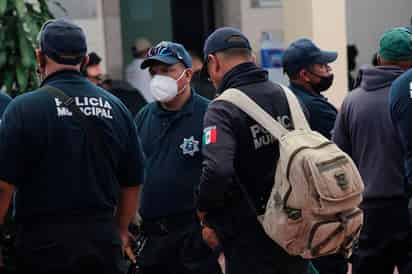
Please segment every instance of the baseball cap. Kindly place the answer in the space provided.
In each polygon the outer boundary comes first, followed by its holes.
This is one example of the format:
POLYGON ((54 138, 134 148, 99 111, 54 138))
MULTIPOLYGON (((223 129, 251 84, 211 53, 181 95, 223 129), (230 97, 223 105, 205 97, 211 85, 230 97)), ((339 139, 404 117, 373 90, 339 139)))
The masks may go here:
POLYGON ((75 65, 79 64, 86 55, 87 49, 86 37, 82 29, 67 19, 62 18, 60 19, 50 20, 44 23, 39 33, 39 38, 40 48, 44 54, 59 64, 75 65))
POLYGON ((147 54, 146 59, 141 63, 141 68, 144 69, 150 66, 154 61, 158 61, 165 64, 172 65, 176 64, 180 62, 187 68, 192 68, 192 60, 190 55, 184 47, 184 46, 178 43, 171 42, 167 41, 162 41, 154 47, 150 48, 147 54))
POLYGON ((338 55, 337 52, 320 50, 312 41, 306 38, 302 38, 297 40, 290 44, 290 45, 285 51, 282 58, 282 65, 285 72, 289 75, 295 74, 301 69, 313 64, 327 64, 335 61, 338 55))
POLYGON ((391 29, 387 31, 381 36, 379 44, 380 45, 379 50, 379 54, 383 59, 388 60, 395 61, 408 60, 412 60, 412 30, 408 28, 404 27, 397 27, 391 29))
POLYGON ((204 55, 204 61, 206 61, 209 54, 225 50, 231 48, 243 48, 252 49, 249 41, 246 37, 240 30, 230 27, 223 27, 216 30, 207 37, 209 38, 206 39, 203 51, 204 55))

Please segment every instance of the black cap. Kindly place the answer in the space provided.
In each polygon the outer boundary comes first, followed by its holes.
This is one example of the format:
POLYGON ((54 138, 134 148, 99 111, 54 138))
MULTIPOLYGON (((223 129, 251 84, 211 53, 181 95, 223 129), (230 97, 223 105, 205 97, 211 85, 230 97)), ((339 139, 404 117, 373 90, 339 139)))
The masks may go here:
POLYGON ((79 64, 86 55, 87 49, 86 37, 82 29, 67 19, 57 19, 48 21, 44 24, 39 34, 39 41, 42 52, 54 61, 60 64, 73 65, 79 64))
POLYGON ((251 49, 249 41, 243 33, 237 29, 229 27, 223 27, 216 30, 211 34, 206 39, 203 51, 204 55, 204 60, 206 61, 209 54, 225 50, 231 48, 244 48, 251 49))
POLYGON ((325 51, 320 50, 311 40, 304 38, 296 41, 291 44, 285 51, 282 58, 282 63, 284 71, 289 75, 293 75, 297 73, 302 69, 307 67, 313 64, 327 64, 335 61, 338 55, 337 52, 325 51))
POLYGON ((181 44, 168 41, 162 41, 154 47, 150 48, 146 54, 146 58, 141 65, 141 69, 145 69, 153 64, 153 61, 157 61, 168 65, 172 65, 176 64, 180 62, 187 68, 192 68, 192 59, 190 55, 185 48, 181 44))

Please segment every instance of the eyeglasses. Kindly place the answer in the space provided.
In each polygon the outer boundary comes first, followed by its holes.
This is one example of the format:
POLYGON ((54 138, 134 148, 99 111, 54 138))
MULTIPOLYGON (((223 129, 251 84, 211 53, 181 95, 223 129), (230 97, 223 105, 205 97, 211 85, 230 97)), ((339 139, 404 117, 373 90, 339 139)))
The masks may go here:
POLYGON ((167 42, 161 42, 155 47, 153 47, 149 49, 146 55, 148 58, 151 57, 155 56, 166 57, 174 57, 178 59, 179 60, 183 60, 183 57, 177 51, 170 47, 169 47, 167 42))

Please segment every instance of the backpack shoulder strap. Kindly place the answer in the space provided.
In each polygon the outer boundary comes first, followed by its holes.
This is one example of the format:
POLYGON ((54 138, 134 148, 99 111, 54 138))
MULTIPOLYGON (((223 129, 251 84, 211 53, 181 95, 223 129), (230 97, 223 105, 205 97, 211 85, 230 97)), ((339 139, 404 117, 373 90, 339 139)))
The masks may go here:
POLYGON ((310 130, 310 127, 304 114, 301 105, 298 100, 295 94, 287 87, 283 85, 278 83, 278 84, 283 90, 286 96, 288 102, 292 120, 294 125, 295 130, 296 129, 305 129, 310 130))
POLYGON ((246 113, 263 127, 271 133, 271 135, 278 139, 289 132, 269 114, 265 111, 258 105, 249 97, 241 91, 237 89, 231 88, 226 90, 218 97, 213 101, 226 101, 232 103, 246 113))

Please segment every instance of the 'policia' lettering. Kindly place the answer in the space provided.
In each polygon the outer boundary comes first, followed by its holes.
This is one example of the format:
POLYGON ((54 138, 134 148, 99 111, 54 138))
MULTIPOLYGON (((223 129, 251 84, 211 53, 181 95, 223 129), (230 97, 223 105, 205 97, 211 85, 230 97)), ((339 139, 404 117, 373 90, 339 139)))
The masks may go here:
MULTIPOLYGON (((253 124, 250 128, 252 134, 255 150, 257 150, 263 147, 274 144, 276 142, 276 138, 275 138, 265 129, 258 124, 253 124)), ((293 127, 290 118, 287 116, 278 116, 276 119, 281 125, 287 129, 292 129, 293 127)))
MULTIPOLYGON (((112 107, 108 101, 102 98, 90 97, 74 97, 75 103, 86 116, 93 116, 105 118, 109 119, 113 119, 111 111, 112 107)), ((61 107, 62 103, 59 99, 55 98, 56 107, 58 116, 72 116, 72 114, 68 108, 62 106, 61 107)))

